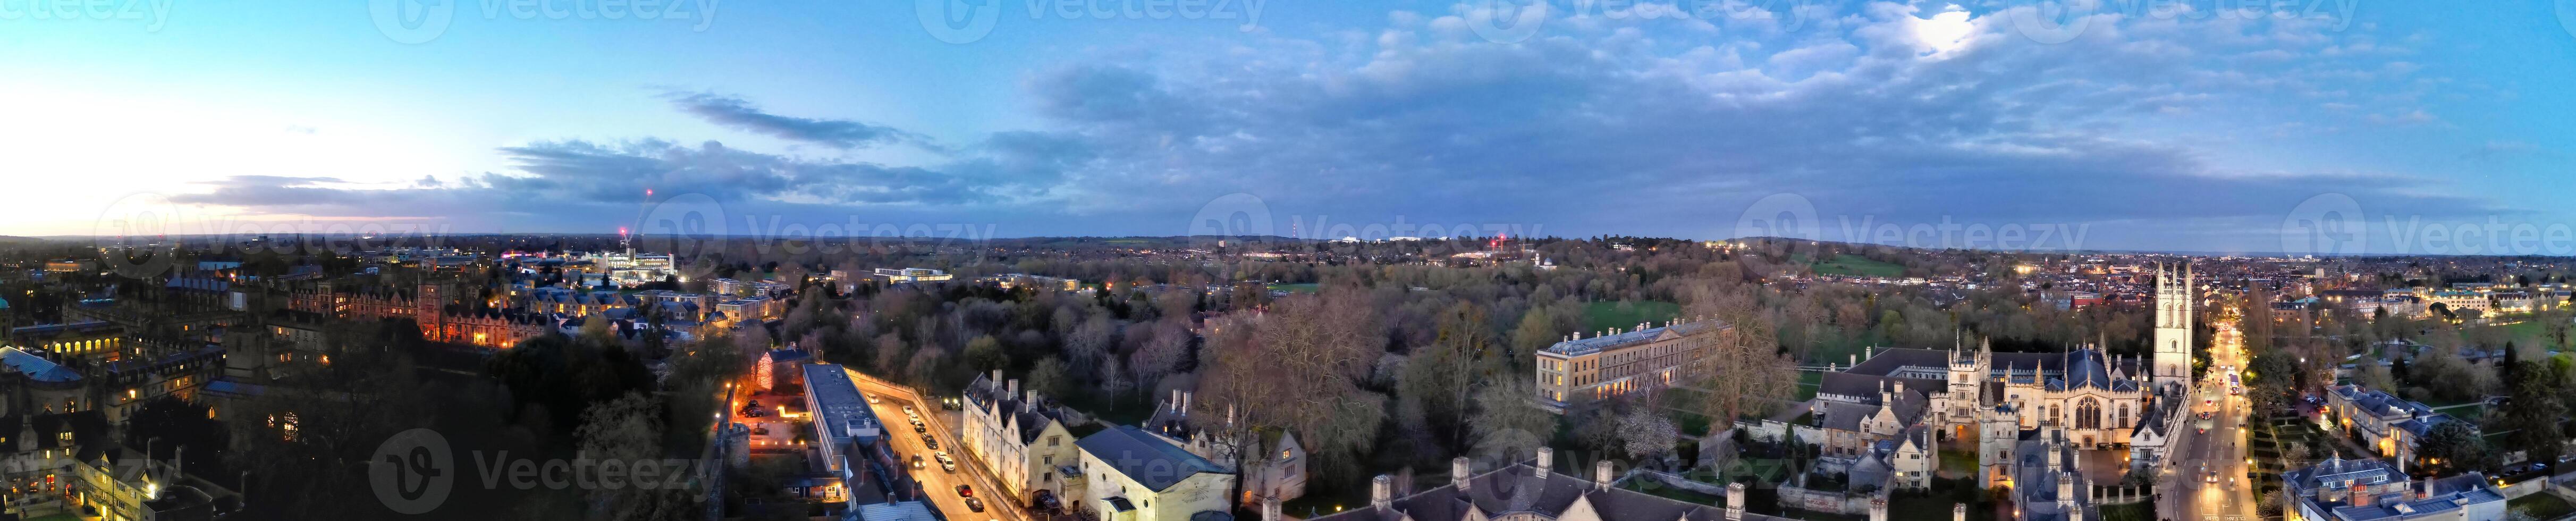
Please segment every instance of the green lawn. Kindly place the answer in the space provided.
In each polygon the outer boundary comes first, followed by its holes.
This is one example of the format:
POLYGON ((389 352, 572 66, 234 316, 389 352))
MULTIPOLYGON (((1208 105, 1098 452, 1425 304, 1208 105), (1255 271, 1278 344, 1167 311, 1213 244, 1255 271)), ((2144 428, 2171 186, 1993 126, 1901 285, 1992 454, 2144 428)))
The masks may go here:
POLYGON ((1811 267, 1816 274, 1822 275, 1893 277, 1901 276, 1904 271, 1902 266, 1852 255, 1839 255, 1833 258, 1812 263, 1811 267))
POLYGON ((1821 386, 1822 371, 1801 371, 1799 375, 1797 395, 1799 401, 1813 400, 1821 386))
POLYGON ((1641 478, 1630 480, 1621 485, 1621 488, 1675 500, 1705 505, 1724 505, 1724 498, 1665 485, 1650 479, 1641 478))
POLYGON ((1596 301, 1586 303, 1585 310, 1588 330, 1596 333, 1614 328, 1633 331, 1640 322, 1663 322, 1675 319, 1679 314, 1679 305, 1675 303, 1655 301, 1638 301, 1623 311, 1618 301, 1596 301))
POLYGON ((2549 520, 2576 513, 2576 506, 2572 506, 2565 500, 2549 493, 2536 493, 2508 501, 2508 507, 2513 510, 2521 511, 2536 519, 2549 520))
POLYGON ((1267 289, 1273 291, 1285 291, 1293 293, 1298 293, 1313 294, 1319 291, 1320 283, 1292 283, 1290 284, 1268 284, 1267 289))
POLYGON ((2538 320, 2526 319, 2515 323, 2499 326, 2510 334, 2510 341, 2519 346, 2527 346, 2536 345, 2552 347, 2557 347, 2554 341, 2548 338, 2543 323, 2538 320))

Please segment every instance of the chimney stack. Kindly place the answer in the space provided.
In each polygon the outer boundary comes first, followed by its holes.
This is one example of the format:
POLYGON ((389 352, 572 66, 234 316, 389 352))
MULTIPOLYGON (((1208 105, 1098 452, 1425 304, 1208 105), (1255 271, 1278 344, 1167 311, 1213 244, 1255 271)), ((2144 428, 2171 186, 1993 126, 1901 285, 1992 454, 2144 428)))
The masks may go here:
POLYGON ((1265 497, 1262 502, 1261 506, 1260 517, 1261 521, 1281 521, 1281 508, 1280 501, 1275 497, 1265 497))
POLYGON ((1725 516, 1726 521, 1742 521, 1746 506, 1746 489, 1743 483, 1731 483, 1727 485, 1725 516))
POLYGON ((1471 472, 1470 460, 1465 457, 1455 457, 1451 463, 1453 484, 1459 492, 1466 492, 1470 490, 1471 472))
POLYGON ((1883 496, 1875 496, 1870 499, 1868 517, 1869 521, 1888 521, 1888 512, 1887 499, 1883 496))
POLYGON ((1000 399, 1008 399, 1020 395, 1019 386, 1019 381, 1015 379, 1006 380, 1006 392, 1000 399))
MULTIPOLYGON (((1382 512, 1390 509, 1393 496, 1393 487, 1392 476, 1381 474, 1373 478, 1372 487, 1371 506, 1382 512)), ((1275 503, 1276 499, 1270 500, 1275 503)))
POLYGON ((2057 479, 2057 501, 2062 512, 2073 512, 2077 505, 2074 481, 2071 473, 2060 472, 2057 479))
POLYGON ((1596 462, 1595 468, 1596 478, 1596 484, 1599 489, 1606 490, 1611 487, 1616 478, 1613 467, 1613 463, 1609 460, 1605 458, 1596 462))
POLYGON ((1553 450, 1549 447, 1540 447, 1536 449, 1535 477, 1542 478, 1546 478, 1551 473, 1553 458, 1553 450))

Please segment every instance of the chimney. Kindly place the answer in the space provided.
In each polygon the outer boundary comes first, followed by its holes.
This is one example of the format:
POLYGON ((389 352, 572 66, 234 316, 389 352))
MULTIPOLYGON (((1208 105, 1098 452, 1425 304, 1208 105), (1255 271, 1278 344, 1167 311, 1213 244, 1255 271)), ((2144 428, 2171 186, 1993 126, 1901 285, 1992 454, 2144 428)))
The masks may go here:
POLYGON ((1170 391, 1170 395, 1166 402, 1166 407, 1173 412, 1182 412, 1180 396, 1180 390, 1174 389, 1170 391))
POLYGON ((1020 395, 1019 387, 1019 383, 1017 379, 1011 379, 1006 381, 1006 391, 1001 399, 1007 399, 1020 395))
POLYGON ((1002 371, 999 369, 995 369, 990 371, 990 375, 987 381, 1002 381, 1002 371))
POLYGON ((2060 472, 2057 479, 2057 501, 2062 512, 2074 512, 2077 504, 2074 481, 2071 473, 2060 472))
POLYGON ((1455 457, 1451 463, 1452 481, 1457 490, 1462 493, 1470 490, 1471 472, 1470 460, 1465 457, 1455 457))
POLYGON ((1726 521, 1742 521, 1747 502, 1745 485, 1739 482, 1727 484, 1725 516, 1726 521))
POLYGON ((1260 518, 1263 521, 1281 521, 1281 505, 1279 500, 1275 497, 1265 497, 1261 503, 1260 518))
POLYGON ((1185 391, 1180 393, 1181 401, 1180 399, 1181 411, 1186 412, 1190 410, 1189 408, 1194 397, 1194 393, 1185 391))
POLYGON ((1039 399, 1039 396, 1034 387, 1025 391, 1025 398, 1024 403, 1033 410, 1038 403, 1039 399))
POLYGON ((1870 500, 1868 515, 1869 521, 1888 521, 1888 512, 1887 499, 1883 496, 1874 496, 1870 500))
POLYGON ((1967 521, 1967 510, 1964 503, 1954 503, 1953 514, 1953 521, 1967 521))
POLYGON ((1613 467, 1613 463, 1609 460, 1605 458, 1596 462, 1595 468, 1597 488, 1605 490, 1611 487, 1616 478, 1613 467))
POLYGON ((1553 453, 1552 448, 1546 447, 1540 447, 1535 450, 1537 451, 1534 477, 1545 478, 1550 474, 1552 467, 1553 453))
POLYGON ((1390 508, 1393 497, 1393 487, 1392 476, 1382 474, 1374 477, 1372 481, 1371 507, 1383 512, 1390 508))

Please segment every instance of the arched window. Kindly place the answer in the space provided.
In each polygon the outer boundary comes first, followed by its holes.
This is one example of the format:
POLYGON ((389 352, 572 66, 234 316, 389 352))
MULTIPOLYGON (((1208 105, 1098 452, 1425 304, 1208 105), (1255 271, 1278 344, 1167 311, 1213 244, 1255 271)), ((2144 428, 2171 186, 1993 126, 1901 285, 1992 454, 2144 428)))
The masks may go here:
POLYGON ((2134 426, 2131 417, 2130 405, 2127 403, 2121 403, 2118 408, 2116 422, 2113 427, 2127 427, 2134 426))
POLYGON ((2098 400, 2091 397, 2086 397, 2079 402, 2075 419, 2077 429, 2096 429, 2101 428, 2102 409, 2098 400))

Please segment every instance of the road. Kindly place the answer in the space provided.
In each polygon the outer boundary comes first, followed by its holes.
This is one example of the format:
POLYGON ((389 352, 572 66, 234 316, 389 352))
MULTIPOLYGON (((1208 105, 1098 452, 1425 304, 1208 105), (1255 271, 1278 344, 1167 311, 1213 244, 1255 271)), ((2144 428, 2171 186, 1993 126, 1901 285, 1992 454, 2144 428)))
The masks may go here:
POLYGON ((2255 517, 2255 502, 2249 477, 2250 464, 2245 447, 2247 434, 2242 423, 2250 406, 2245 397, 2229 392, 2228 368, 2243 369, 2249 359, 2243 348, 2242 336, 2234 322, 2219 322, 2210 348, 2211 367, 2202 381, 2196 384, 2191 399, 2193 416, 2176 440, 2180 447, 2167 470, 2160 475, 2162 499, 2156 509, 2162 519, 2181 521, 2243 521, 2255 517), (2207 411, 2212 415, 2208 431, 2198 431, 2198 412, 2207 411), (2215 484, 2209 481, 2210 472, 2215 474, 2215 484))
POLYGON ((1024 521, 1031 518, 1021 505, 1003 493, 992 472, 978 460, 967 455, 959 438, 957 412, 939 409, 934 403, 906 388, 890 385, 851 369, 849 375, 864 394, 881 398, 871 405, 875 413, 887 426, 898 460, 908 465, 912 456, 919 455, 924 463, 923 469, 914 471, 932 504, 953 521, 988 520, 1024 521), (909 423, 902 407, 908 405, 920 414, 929 432, 938 442, 939 450, 928 449, 909 423), (971 485, 976 497, 984 499, 985 512, 972 512, 954 490, 959 483, 971 485), (945 451, 959 464, 956 472, 943 471, 934 454, 945 451))

